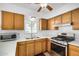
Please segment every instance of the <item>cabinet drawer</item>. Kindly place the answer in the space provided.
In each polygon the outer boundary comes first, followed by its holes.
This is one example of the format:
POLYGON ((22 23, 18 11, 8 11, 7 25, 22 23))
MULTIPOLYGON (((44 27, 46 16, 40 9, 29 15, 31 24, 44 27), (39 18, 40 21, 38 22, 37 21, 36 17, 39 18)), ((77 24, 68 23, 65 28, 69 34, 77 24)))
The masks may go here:
POLYGON ((73 50, 79 53, 79 47, 77 46, 69 45, 69 49, 72 50, 73 50))
POLYGON ((35 42, 39 42, 43 40, 41 39, 37 40, 35 40, 35 42))
POLYGON ((27 42, 22 41, 24 42, 18 42, 16 43, 20 46, 21 45, 23 45, 27 42))
POLYGON ((34 43, 34 40, 29 40, 31 41, 26 41, 27 45, 29 43, 34 43))

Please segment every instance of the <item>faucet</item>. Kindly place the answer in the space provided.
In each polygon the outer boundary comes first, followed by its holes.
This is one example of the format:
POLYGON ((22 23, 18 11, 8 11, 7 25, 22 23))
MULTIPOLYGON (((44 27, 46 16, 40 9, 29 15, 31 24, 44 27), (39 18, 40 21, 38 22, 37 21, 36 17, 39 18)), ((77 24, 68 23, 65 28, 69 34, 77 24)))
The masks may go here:
POLYGON ((75 38, 76 34, 74 33, 73 35, 75 40, 75 38))

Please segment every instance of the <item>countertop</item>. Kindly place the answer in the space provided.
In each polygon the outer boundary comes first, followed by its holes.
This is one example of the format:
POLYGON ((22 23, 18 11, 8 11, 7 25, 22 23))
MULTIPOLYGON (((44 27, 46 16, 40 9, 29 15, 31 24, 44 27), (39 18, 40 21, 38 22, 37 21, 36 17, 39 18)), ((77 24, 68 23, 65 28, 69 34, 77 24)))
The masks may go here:
POLYGON ((30 39, 32 38, 27 39, 29 38, 23 39, 16 40, 18 41, 16 42, 25 41, 36 40, 44 38, 49 38, 50 40, 50 37, 42 37, 38 38, 34 38, 30 39))
MULTIPOLYGON (((17 42, 25 41, 36 40, 44 38, 47 38, 51 40, 51 38, 49 37, 42 37, 38 38, 28 39, 20 39, 12 41, 2 42, 0 42, 0 56, 15 56, 16 50, 16 46, 17 42)), ((79 46, 79 41, 76 40, 69 43, 70 44, 74 45, 79 46)))
POLYGON ((69 44, 77 46, 79 46, 79 40, 75 39, 77 40, 75 40, 71 42, 69 42, 69 44))
POLYGON ((12 41, 0 42, 0 56, 15 56, 16 50, 16 46, 17 42, 25 41, 36 40, 44 38, 51 38, 49 37, 42 37, 40 38, 27 39, 19 39, 12 41))

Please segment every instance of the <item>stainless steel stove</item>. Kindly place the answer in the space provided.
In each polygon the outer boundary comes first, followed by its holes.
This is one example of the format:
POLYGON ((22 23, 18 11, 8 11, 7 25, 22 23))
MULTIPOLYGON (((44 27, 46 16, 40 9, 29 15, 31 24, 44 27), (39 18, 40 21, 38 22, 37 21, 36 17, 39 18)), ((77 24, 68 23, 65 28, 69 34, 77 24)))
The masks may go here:
POLYGON ((51 47, 53 51, 54 51, 60 55, 63 56, 67 56, 67 52, 68 42, 75 40, 75 38, 73 37, 68 36, 64 35, 59 35, 56 37, 51 38, 52 44, 51 42, 51 47))
POLYGON ((67 43, 64 41, 62 41, 52 40, 51 46, 52 50, 56 52, 58 54, 62 56, 66 56, 67 54, 67 43))

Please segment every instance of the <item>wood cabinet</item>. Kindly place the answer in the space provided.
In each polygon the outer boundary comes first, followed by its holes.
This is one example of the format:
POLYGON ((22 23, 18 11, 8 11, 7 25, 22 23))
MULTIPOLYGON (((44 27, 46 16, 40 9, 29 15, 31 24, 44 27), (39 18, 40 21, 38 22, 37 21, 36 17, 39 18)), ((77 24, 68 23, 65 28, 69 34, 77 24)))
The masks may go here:
POLYGON ((55 22, 54 18, 50 18, 52 19, 48 19, 48 30, 55 30, 54 24, 55 22))
POLYGON ((17 43, 16 52, 16 56, 33 56, 44 52, 47 51, 49 52, 51 48, 49 47, 51 47, 50 42, 51 41, 46 39, 48 38, 42 38, 38 40, 33 40, 20 42, 17 43), (47 43, 47 41, 48 41, 48 42, 47 43))
POLYGON ((24 30, 24 15, 19 14, 10 12, 4 11, 2 11, 2 30, 24 30))
POLYGON ((26 51, 25 53, 26 50, 26 47, 25 46, 26 42, 18 42, 17 44, 16 55, 17 56, 25 56, 26 55, 26 51))
POLYGON ((43 39, 41 43, 42 43, 42 52, 45 52, 46 50, 46 39, 43 39))
POLYGON ((40 22, 39 27, 40 25, 40 30, 47 30, 47 19, 41 19, 40 22))
POLYGON ((35 40, 35 55, 36 55, 42 52, 42 40, 35 40))
POLYGON ((50 54, 51 50, 51 40, 47 39, 47 45, 46 43, 47 49, 47 50, 50 54))
POLYGON ((34 54, 34 41, 27 41, 26 44, 26 56, 33 56, 34 54))
POLYGON ((14 17, 15 20, 14 23, 15 21, 14 26, 17 31, 18 30, 24 30, 24 15, 19 14, 15 14, 14 17))
POLYGON ((71 23, 71 12, 67 12, 67 13, 62 14, 62 23, 64 24, 71 23))
POLYGON ((70 45, 69 46, 69 56, 79 56, 79 47, 78 46, 70 45))
POLYGON ((61 24, 61 15, 54 17, 55 23, 56 24, 61 24))
POLYGON ((79 30, 79 8, 72 11, 72 16, 73 28, 75 30, 79 30))
POLYGON ((40 26, 41 30, 48 30, 46 29, 51 30, 58 30, 59 28, 59 26, 53 26, 53 24, 56 25, 62 24, 61 25, 65 24, 69 24, 70 22, 71 27, 72 25, 73 30, 79 30, 79 8, 76 9, 71 11, 58 16, 48 19, 49 20, 42 19, 40 23, 41 25, 40 24, 41 28, 40 26))
POLYGON ((13 18, 14 14, 13 13, 7 12, 2 11, 2 30, 5 30, 3 29, 8 30, 12 30, 13 28, 13 20, 14 16, 13 18))

